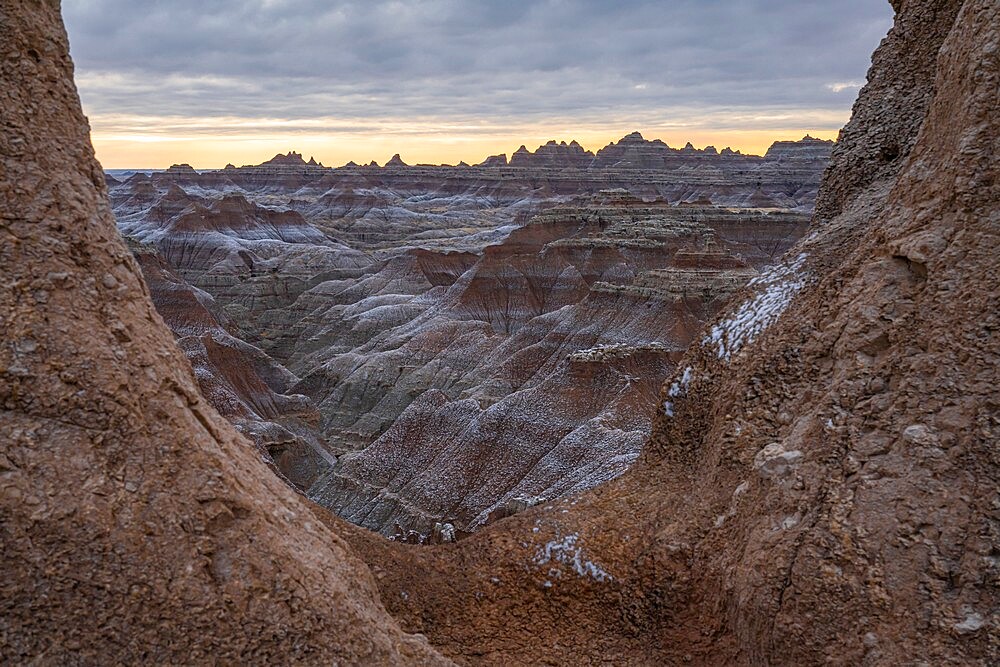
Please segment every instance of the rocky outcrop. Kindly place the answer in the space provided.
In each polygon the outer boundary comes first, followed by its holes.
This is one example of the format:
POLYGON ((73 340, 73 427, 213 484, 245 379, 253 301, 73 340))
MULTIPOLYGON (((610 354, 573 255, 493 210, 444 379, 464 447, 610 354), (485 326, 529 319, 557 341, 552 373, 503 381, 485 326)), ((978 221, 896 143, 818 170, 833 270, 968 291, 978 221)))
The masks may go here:
POLYGON ((431 212, 438 218, 444 206, 453 218, 468 209, 476 211, 528 204, 535 205, 568 196, 590 196, 599 190, 620 187, 646 198, 660 197, 674 203, 706 199, 722 205, 759 206, 748 199, 756 189, 775 206, 811 211, 830 144, 807 137, 800 142, 778 142, 765 157, 690 147, 674 150, 659 140, 647 141, 635 132, 593 154, 576 143, 550 141, 533 152, 522 146, 510 159, 494 155, 479 165, 459 167, 418 165, 409 167, 396 156, 382 169, 375 162, 365 167, 349 164, 334 170, 305 162, 299 154, 280 155, 260 165, 203 172, 170 170, 152 175, 151 181, 163 189, 171 183, 214 191, 236 192, 270 207, 282 203, 311 220, 324 219, 354 223, 368 216, 384 227, 387 223, 412 223, 412 218, 431 212), (340 197, 350 193, 353 206, 342 209, 340 197))
POLYGON ((892 39, 885 40, 875 52, 868 83, 860 92, 850 121, 840 133, 822 196, 817 202, 816 215, 821 220, 829 220, 844 211, 845 206, 868 187, 878 183, 884 185, 897 176, 914 144, 934 95, 937 72, 937 56, 962 3, 933 0, 914 1, 913 11, 900 11, 901 0, 892 0, 897 13, 892 39))
POLYGON ((173 176, 197 176, 197 172, 188 164, 184 163, 185 164, 173 164, 164 172, 173 176))
POLYGON ((822 140, 807 135, 799 141, 777 141, 773 143, 765 154, 765 159, 787 162, 796 161, 827 163, 830 159, 831 153, 835 146, 835 142, 828 140, 822 140))
POLYGON ((297 167, 307 166, 307 162, 303 158, 301 154, 291 150, 288 154, 278 154, 260 166, 273 166, 278 167, 282 166, 297 167))
POLYGON ((531 154, 523 145, 512 155, 509 166, 529 168, 587 169, 592 166, 594 154, 583 149, 576 141, 572 141, 568 144, 564 141, 558 142, 551 140, 531 154))
POLYGON ((668 159, 679 152, 672 149, 660 140, 646 141, 639 132, 633 132, 617 142, 612 143, 597 152, 595 162, 598 167, 611 168, 654 169, 664 168, 667 164, 668 159))
POLYGON ((498 154, 500 155, 489 156, 481 163, 475 165, 479 167, 491 168, 504 167, 508 166, 508 160, 506 154, 498 154))
MULTIPOLYGON (((1000 463, 996 456, 997 312, 997 163, 998 7, 984 0, 903 3, 855 113, 852 131, 906 142, 911 122, 869 126, 897 102, 896 71, 936 71, 909 100, 930 100, 923 110, 903 106, 921 128, 893 180, 870 182, 842 204, 842 213, 816 226, 777 266, 763 273, 703 332, 662 389, 652 439, 629 473, 588 493, 527 509, 449 547, 415 551, 385 546, 360 533, 349 538, 371 561, 390 564, 380 584, 394 613, 458 659, 487 662, 532 661, 568 662, 592 656, 649 664, 900 664, 919 659, 935 664, 988 665, 998 652, 997 525, 995 499, 1000 463), (948 36, 935 51, 911 39, 913 27, 948 36), (426 611, 448 605, 446 618, 426 611)), ((861 181, 835 159, 823 192, 845 193, 861 181)))
POLYGON ((409 166, 401 159, 401 157, 399 153, 393 155, 393 156, 385 165, 386 168, 401 167, 405 167, 409 166))
POLYGON ((251 272, 254 268, 254 257, 265 258, 274 253, 275 243, 320 246, 332 245, 327 237, 295 211, 275 211, 250 202, 241 195, 227 195, 218 200, 205 201, 189 196, 175 185, 150 208, 133 215, 122 215, 119 220, 122 232, 146 244, 154 245, 167 261, 182 272, 201 274, 225 263, 236 266, 245 265, 251 272))
MULTIPOLYGON (((392 536, 399 525, 430 539, 435 522, 446 521, 467 532, 480 527, 494 511, 523 496, 554 498, 593 487, 622 474, 637 457, 649 430, 648 406, 679 353, 664 345, 603 346, 577 351, 557 363, 557 368, 485 408, 474 398, 451 400, 441 391, 427 391, 414 401, 379 439, 360 452, 344 455, 336 468, 310 488, 309 497, 354 522, 392 536)), ((614 306, 641 307, 639 299, 618 298, 614 306)), ((678 314, 665 308, 658 319, 663 324, 678 314)), ((603 303, 585 310, 591 316, 613 304, 603 303)), ((553 340, 542 340, 538 347, 553 347, 553 340)))
MULTIPOLYGON (((816 227, 779 269, 760 279, 744 303, 708 329, 703 346, 681 363, 691 367, 660 395, 671 407, 657 419, 649 455, 675 471, 717 484, 717 524, 703 535, 705 553, 720 549, 694 565, 708 577, 728 571, 730 591, 714 589, 730 620, 736 648, 751 661, 763 662, 776 653, 795 663, 814 663, 829 659, 886 664, 905 662, 917 654, 933 663, 988 664, 997 651, 995 565, 989 555, 997 549, 996 516, 991 497, 999 473, 992 447, 996 396, 991 379, 1000 348, 986 332, 996 320, 995 263, 987 258, 1000 241, 995 211, 998 202, 996 144, 1000 122, 995 103, 1000 70, 995 44, 1000 36, 1000 16, 995 2, 906 3, 879 54, 845 136, 874 135, 901 149, 897 180, 879 183, 889 172, 880 155, 848 150, 835 157, 822 191, 831 199, 852 191, 839 216, 816 227), (900 99, 896 95, 914 71, 937 72, 900 99), (934 35, 948 36, 934 50, 925 40, 934 35)), ((694 585, 712 589, 706 578, 694 585)))
POLYGON ((342 663, 443 662, 423 639, 404 634, 381 607, 371 574, 334 532, 316 521, 309 506, 263 464, 254 445, 239 435, 200 395, 190 367, 152 305, 137 266, 116 231, 76 91, 57 2, 0 3, 0 118, 5 129, 0 144, 0 274, 8 287, 0 293, 0 543, 5 571, 0 590, 0 660, 6 663, 338 662, 342 663))

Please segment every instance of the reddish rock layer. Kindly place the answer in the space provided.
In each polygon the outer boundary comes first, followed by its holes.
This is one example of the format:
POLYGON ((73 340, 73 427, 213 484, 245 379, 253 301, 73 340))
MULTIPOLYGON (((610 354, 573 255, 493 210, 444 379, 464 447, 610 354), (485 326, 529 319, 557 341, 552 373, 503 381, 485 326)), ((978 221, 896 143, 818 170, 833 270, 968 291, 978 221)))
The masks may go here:
POLYGON ((179 346, 191 363, 201 392, 212 406, 257 444, 279 473, 300 489, 307 489, 320 473, 335 462, 315 436, 319 413, 307 396, 290 394, 289 389, 298 379, 259 349, 231 335, 229 329, 233 327, 220 314, 217 306, 209 295, 189 285, 151 248, 129 241, 129 247, 142 271, 142 275, 158 313, 177 338, 179 346))

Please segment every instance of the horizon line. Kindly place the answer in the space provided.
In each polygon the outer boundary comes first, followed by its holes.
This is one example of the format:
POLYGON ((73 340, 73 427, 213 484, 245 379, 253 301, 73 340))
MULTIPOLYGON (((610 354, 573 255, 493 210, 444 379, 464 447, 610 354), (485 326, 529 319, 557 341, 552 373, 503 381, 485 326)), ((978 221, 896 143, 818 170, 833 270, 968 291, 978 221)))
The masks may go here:
MULTIPOLYGON (((676 141, 672 144, 660 137, 647 137, 636 129, 606 143, 601 143, 600 148, 589 148, 582 142, 575 139, 567 140, 548 139, 533 150, 527 149, 527 143, 523 142, 514 151, 488 152, 485 158, 474 162, 464 158, 454 162, 443 161, 436 162, 417 159, 411 163, 402 157, 404 149, 396 151, 383 162, 377 160, 359 161, 351 158, 336 166, 324 164, 328 160, 315 158, 322 151, 310 151, 293 148, 286 150, 272 148, 266 149, 262 147, 254 152, 263 155, 271 155, 256 162, 249 162, 238 166, 233 159, 220 166, 194 166, 195 160, 170 161, 169 165, 156 167, 114 166, 105 166, 100 154, 99 143, 107 143, 108 139, 102 139, 98 133, 94 133, 92 140, 98 158, 104 171, 156 171, 165 170, 173 166, 187 165, 198 171, 224 170, 228 164, 239 167, 258 166, 280 156, 295 154, 302 156, 304 160, 313 159, 325 168, 336 169, 346 167, 353 163, 359 167, 369 166, 374 161, 380 168, 397 156, 408 166, 449 167, 460 167, 462 163, 474 167, 493 157, 505 156, 509 159, 515 154, 524 149, 534 156, 541 147, 552 144, 569 146, 575 143, 585 151, 595 155, 601 150, 613 145, 634 134, 638 134, 643 140, 649 143, 659 142, 674 150, 680 150, 689 145, 697 151, 702 152, 709 148, 714 148, 720 153, 727 149, 746 157, 763 157, 767 151, 759 152, 752 150, 744 152, 745 145, 741 148, 732 148, 731 145, 721 146, 721 142, 709 142, 699 149, 691 140, 686 141, 680 149, 676 145, 676 141)), ((768 150, 776 143, 787 141, 795 142, 811 139, 836 142, 839 138, 840 129, 836 131, 812 129, 802 130, 794 130, 769 132, 765 131, 756 131, 757 134, 767 133, 777 137, 767 142, 768 150), (797 133, 805 131, 805 135, 798 139, 783 138, 792 133, 797 133), (836 135, 832 138, 824 138, 824 135, 836 135)), ((264 140, 253 140, 258 143, 262 141, 274 145, 285 139, 264 140)), ((706 135, 716 134, 721 135, 726 134, 722 132, 692 133, 706 135)), ((411 152, 419 152, 420 146, 409 146, 411 152)), ((227 142, 231 144, 248 143, 236 140, 227 142)), ((433 142, 424 142, 425 146, 433 145, 433 142)), ((132 141, 131 144, 141 144, 141 141, 132 141)), ((160 164, 166 164, 161 159, 160 164)), ((161 142, 149 142, 152 144, 161 142)))

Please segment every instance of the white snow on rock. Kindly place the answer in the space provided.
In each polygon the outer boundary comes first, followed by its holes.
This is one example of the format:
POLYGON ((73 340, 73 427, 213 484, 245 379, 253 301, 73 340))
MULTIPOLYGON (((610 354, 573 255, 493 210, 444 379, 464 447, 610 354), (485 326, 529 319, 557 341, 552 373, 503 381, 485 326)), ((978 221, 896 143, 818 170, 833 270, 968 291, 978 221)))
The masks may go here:
POLYGON ((672 383, 671 387, 668 391, 668 396, 672 397, 676 397, 684 395, 690 385, 692 378, 692 369, 689 365, 683 372, 680 379, 672 383))
POLYGON ((584 558, 582 547, 578 546, 579 534, 573 533, 549 542, 539 547, 534 560, 535 565, 543 566, 549 563, 556 563, 570 566, 579 577, 590 577, 600 582, 613 581, 613 577, 599 565, 584 558))
POLYGON ((441 538, 443 542, 455 542, 456 540, 455 527, 450 523, 446 523, 442 525, 441 534, 441 538))
POLYGON ((755 455, 754 467, 762 477, 767 478, 783 476, 797 468, 805 456, 800 450, 787 450, 782 442, 774 442, 764 447, 755 455))
MULTIPOLYGON (((679 379, 672 383, 667 393, 668 397, 675 398, 686 395, 689 386, 693 378, 692 367, 687 366, 679 379)), ((673 402, 668 400, 664 402, 664 411, 667 417, 674 417, 673 402)))
POLYGON ((740 305, 732 316, 713 326, 707 336, 703 339, 702 344, 714 348, 719 358, 727 362, 745 346, 751 343, 784 312, 795 296, 806 284, 805 276, 800 271, 807 257, 807 253, 802 253, 793 260, 774 266, 749 282, 748 286, 756 286, 760 291, 754 296, 740 305))
POLYGON ((638 345, 634 345, 619 343, 600 344, 590 348, 576 351, 567 355, 568 359, 575 362, 602 361, 610 359, 623 358, 642 352, 668 352, 672 349, 661 343, 654 342, 638 345))
POLYGON ((967 634, 975 632, 982 628, 985 624, 985 621, 982 615, 978 613, 969 613, 963 621, 954 625, 954 629, 960 634, 967 634))

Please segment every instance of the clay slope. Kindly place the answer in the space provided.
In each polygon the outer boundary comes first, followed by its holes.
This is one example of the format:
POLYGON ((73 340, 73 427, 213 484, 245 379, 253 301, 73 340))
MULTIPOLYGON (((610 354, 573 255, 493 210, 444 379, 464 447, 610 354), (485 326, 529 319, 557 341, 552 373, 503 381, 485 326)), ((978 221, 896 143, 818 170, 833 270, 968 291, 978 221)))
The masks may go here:
MULTIPOLYGON (((110 193, 121 232, 157 254, 139 253, 155 306, 178 337, 211 404, 266 448, 282 472, 322 505, 386 535, 413 530, 427 539, 434 524, 445 521, 470 530, 521 497, 551 497, 592 486, 622 472, 636 457, 650 430, 654 393, 696 331, 755 270, 771 262, 803 234, 809 217, 762 202, 765 208, 721 207, 706 201, 676 205, 661 199, 643 200, 620 188, 570 199, 552 196, 481 203, 448 179, 406 181, 407 168, 365 176, 354 191, 361 200, 412 189, 405 199, 375 216, 358 201, 335 222, 273 207, 283 198, 315 217, 311 201, 344 174, 323 171, 294 153, 257 167, 224 170, 226 181, 179 166, 150 176, 135 173, 110 193), (372 224, 378 235, 354 231, 348 247, 325 234, 356 227, 355 223, 372 224), (608 344, 620 349, 615 357, 594 356, 581 365, 568 358, 608 344), (313 185, 270 179, 284 170, 319 181, 313 185), (635 353, 643 363, 619 361, 635 353), (323 472, 341 454, 339 467, 323 472), (545 209, 534 216, 524 207, 545 209)), ((807 162, 814 176, 825 157, 801 142, 786 142, 773 161, 807 162)), ((628 140, 636 151, 649 143, 639 137, 628 140)), ((694 160, 713 159, 696 151, 694 160)))
POLYGON ((320 414, 307 396, 291 393, 290 389, 299 379, 261 350, 235 337, 229 331, 236 328, 220 310, 210 295, 187 284, 152 247, 128 240, 128 246, 141 270, 143 278, 157 311, 177 339, 177 343, 192 365, 201 393, 218 412, 254 441, 279 474, 300 489, 307 489, 320 473, 337 461, 315 437, 320 414))
POLYGON ((662 391, 653 436, 638 464, 624 476, 591 492, 526 510, 453 545, 420 550, 385 545, 358 531, 350 540, 376 566, 384 601, 408 628, 421 630, 444 652, 467 663, 611 661, 638 664, 994 664, 1000 651, 998 573, 1000 527, 995 494, 1000 482, 997 326, 1000 230, 997 157, 1000 10, 989 0, 926 1, 902 3, 893 30, 880 49, 845 136, 880 133, 900 148, 892 160, 863 146, 841 152, 829 174, 823 192, 850 193, 835 218, 815 223, 813 232, 707 328, 662 391), (917 69, 934 72, 918 95, 896 95, 896 74, 917 69))
MULTIPOLYGON (((801 235, 806 218, 795 214, 643 202, 617 190, 545 211, 484 252, 441 296, 416 317, 397 326, 389 321, 353 349, 323 348, 302 363, 312 368, 296 389, 313 396, 324 416, 323 433, 350 449, 352 436, 367 447, 343 455, 336 466, 307 491, 310 497, 348 519, 388 535, 412 530, 428 538, 435 523, 449 523, 468 532, 522 499, 553 498, 588 488, 619 475, 637 456, 649 433, 654 393, 699 328, 749 279, 771 258, 758 248, 787 247, 801 235)), ((321 309, 317 318, 328 331, 334 318, 321 309)), ((343 344, 350 336, 323 335, 343 344)))
POLYGON ((334 662, 339 663, 443 662, 421 638, 405 635, 381 607, 371 576, 335 533, 314 520, 310 508, 262 463, 257 451, 201 398, 189 365, 151 304, 136 265, 117 234, 76 92, 57 2, 0 3, 0 116, 5 129, 0 142, 0 236, 0 268, 6 288, 0 294, 0 443, 0 539, 4 568, 0 597, 0 660, 9 664, 234 663, 334 662))

